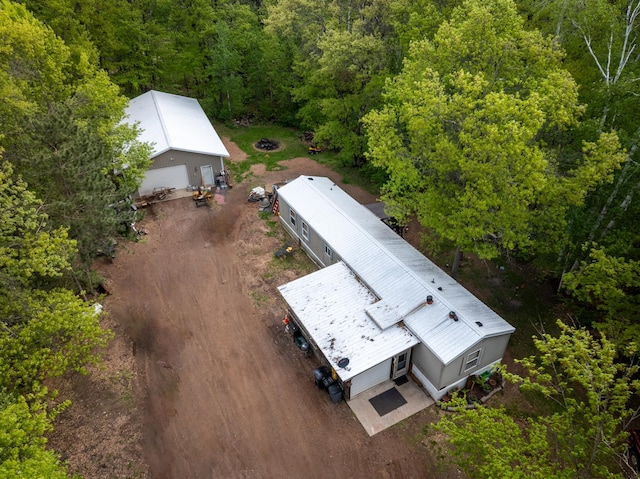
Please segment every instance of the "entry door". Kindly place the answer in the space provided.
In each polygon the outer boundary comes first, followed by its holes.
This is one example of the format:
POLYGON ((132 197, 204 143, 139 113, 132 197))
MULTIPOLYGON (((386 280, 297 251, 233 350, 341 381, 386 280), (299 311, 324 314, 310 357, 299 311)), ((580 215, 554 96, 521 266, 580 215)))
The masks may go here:
POLYGON ((392 375, 392 379, 396 379, 401 376, 405 375, 409 369, 410 361, 411 349, 409 349, 397 355, 393 358, 392 375))
POLYGON ((214 184, 214 174, 213 169, 211 165, 200 166, 201 171, 203 186, 208 187, 213 186, 214 184))

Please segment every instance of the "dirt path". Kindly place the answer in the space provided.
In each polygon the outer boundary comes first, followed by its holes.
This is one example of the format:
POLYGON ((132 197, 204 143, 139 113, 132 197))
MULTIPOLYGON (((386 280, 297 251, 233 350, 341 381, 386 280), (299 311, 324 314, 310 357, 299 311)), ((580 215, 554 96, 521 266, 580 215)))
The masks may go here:
MULTIPOLYGON (((304 174, 328 176, 340 184, 338 175, 309 159, 299 158, 281 163, 287 170, 252 176, 251 184, 240 183, 227 192, 224 205, 198 209, 189 197, 153 205, 142 225, 150 232, 142 242, 125 245, 114 263, 100 266, 110 291, 105 303, 111 326, 118 335, 106 357, 121 361, 101 376, 108 386, 100 386, 97 379, 78 379, 74 384, 77 403, 85 404, 84 419, 65 413, 51 444, 69 460, 73 471, 91 478, 105 477, 196 478, 395 478, 452 477, 448 474, 439 476, 429 453, 417 437, 432 412, 424 412, 370 439, 344 402, 335 405, 314 384, 311 372, 318 361, 303 357, 283 331, 281 321, 285 307, 274 288, 294 277, 295 272, 285 271, 278 277, 264 275, 268 265, 283 239, 270 233, 266 221, 259 217, 256 205, 246 202, 247 193, 253 186, 270 184, 304 174), (69 438, 83 430, 85 445, 74 448, 69 438), (126 377, 126 364, 136 367, 126 377), (84 425, 94 415, 93 427, 84 425)), ((352 185, 340 185, 362 203, 372 202, 375 198, 352 185)), ((234 144, 227 146, 233 154, 240 154, 234 144)))

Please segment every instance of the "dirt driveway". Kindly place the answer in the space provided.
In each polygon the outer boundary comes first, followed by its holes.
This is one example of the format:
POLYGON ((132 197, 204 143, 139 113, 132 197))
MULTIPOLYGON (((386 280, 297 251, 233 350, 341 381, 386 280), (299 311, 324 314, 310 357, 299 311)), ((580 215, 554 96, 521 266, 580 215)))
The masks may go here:
MULTIPOLYGON (((329 176, 340 185, 340 177, 307 158, 283 162, 283 171, 269 172, 254 168, 250 181, 237 184, 226 193, 224 205, 198 209, 189 197, 154 205, 142 224, 149 234, 140 242, 123 246, 114 263, 99 266, 110 292, 105 305, 116 338, 106 357, 117 364, 96 379, 77 378, 72 385, 75 404, 62 418, 51 445, 62 452, 74 471, 92 477, 212 478, 432 478, 452 476, 436 472, 433 460, 418 435, 434 413, 427 411, 370 438, 344 402, 332 405, 326 393, 315 388, 311 371, 320 363, 304 357, 285 334, 281 323, 285 307, 275 288, 301 273, 284 269, 278 274, 266 274, 274 252, 285 238, 258 215, 257 206, 245 200, 252 186, 270 184, 304 174, 329 176)), ((372 202, 374 197, 350 185, 341 185, 360 202, 372 202)))

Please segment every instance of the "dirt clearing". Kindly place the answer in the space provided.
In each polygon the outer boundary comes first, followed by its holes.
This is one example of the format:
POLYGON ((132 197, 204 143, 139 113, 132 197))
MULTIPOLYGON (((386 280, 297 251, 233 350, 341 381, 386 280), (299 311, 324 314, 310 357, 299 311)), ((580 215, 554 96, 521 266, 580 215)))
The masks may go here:
MULTIPOLYGON (((99 264, 110 294, 106 299, 107 324, 117 335, 106 354, 107 366, 88 378, 76 378, 63 386, 75 404, 62 415, 51 443, 70 462, 71 470, 89 478, 422 478, 453 477, 436 473, 433 459, 418 437, 424 425, 433 419, 434 410, 424 412, 370 438, 344 402, 332 405, 326 393, 315 388, 312 371, 320 362, 303 356, 283 330, 284 305, 275 287, 303 273, 296 268, 272 267, 273 254, 285 241, 282 231, 258 216, 257 204, 246 201, 249 190, 255 186, 265 186, 305 174, 330 177, 363 204, 376 199, 353 185, 342 185, 339 175, 305 157, 282 162, 283 171, 254 171, 250 183, 238 183, 226 193, 225 204, 198 209, 189 197, 153 205, 142 224, 149 234, 140 242, 122 246, 113 264, 99 264)), ((238 148, 227 142, 232 155, 238 148)))

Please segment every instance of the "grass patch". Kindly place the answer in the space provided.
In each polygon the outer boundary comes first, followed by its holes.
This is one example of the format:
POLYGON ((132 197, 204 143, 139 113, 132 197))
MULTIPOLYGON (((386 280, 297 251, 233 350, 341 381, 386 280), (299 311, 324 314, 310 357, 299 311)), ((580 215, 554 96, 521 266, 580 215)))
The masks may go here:
POLYGON ((267 305, 269 302, 269 296, 262 292, 253 290, 250 294, 255 305, 255 306, 260 307, 267 305))
POLYGON ((245 127, 231 127, 215 123, 215 128, 221 136, 228 137, 235 143, 248 155, 245 161, 233 163, 229 162, 227 167, 236 178, 242 177, 246 179, 246 175, 250 173, 251 166, 255 164, 264 164, 267 171, 276 171, 285 169, 278 162, 299 157, 308 157, 317 162, 328 167, 342 176, 342 181, 346 184, 356 184, 371 193, 378 194, 380 187, 380 179, 371 171, 371 167, 356 168, 352 164, 341 157, 339 153, 326 149, 320 153, 310 156, 308 150, 308 145, 301 140, 303 132, 297 129, 268 124, 262 125, 258 124, 245 127), (257 151, 253 145, 262 138, 266 138, 278 141, 282 146, 281 151, 271 152, 257 151))
POLYGON ((318 270, 317 266, 310 259, 305 252, 299 249, 295 249, 291 255, 281 258, 274 257, 269 263, 263 277, 267 281, 277 281, 285 271, 291 271, 297 276, 302 276, 318 270))
POLYGON ((268 171, 275 171, 283 169, 277 162, 303 156, 308 156, 308 146, 301 141, 301 134, 299 130, 272 125, 254 125, 246 127, 220 127, 216 124, 216 128, 222 136, 227 136, 241 148, 247 155, 247 160, 235 164, 236 173, 243 174, 248 171, 253 164, 264 164, 268 171), (270 152, 260 151, 254 148, 255 143, 263 138, 279 141, 281 146, 279 150, 270 152))
POLYGON ((259 217, 264 220, 265 220, 268 230, 266 233, 266 236, 271 237, 281 237, 283 232, 280 227, 279 223, 273 213, 269 211, 259 211, 259 217))

